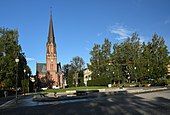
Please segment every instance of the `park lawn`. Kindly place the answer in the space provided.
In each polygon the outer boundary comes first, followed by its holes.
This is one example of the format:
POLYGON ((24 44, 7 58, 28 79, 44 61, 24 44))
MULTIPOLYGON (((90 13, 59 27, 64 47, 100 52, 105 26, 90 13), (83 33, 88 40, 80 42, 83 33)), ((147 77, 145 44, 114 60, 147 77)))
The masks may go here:
POLYGON ((91 86, 85 87, 86 86, 82 87, 73 87, 61 89, 50 89, 42 91, 44 92, 64 92, 72 90, 90 90, 101 89, 108 88, 105 86, 91 86))

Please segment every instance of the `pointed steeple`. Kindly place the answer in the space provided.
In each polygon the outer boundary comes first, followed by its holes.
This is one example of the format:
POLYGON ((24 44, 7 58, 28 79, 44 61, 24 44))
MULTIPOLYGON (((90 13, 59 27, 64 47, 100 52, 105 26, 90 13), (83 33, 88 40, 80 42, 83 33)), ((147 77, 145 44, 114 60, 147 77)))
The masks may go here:
POLYGON ((54 43, 55 45, 55 40, 53 26, 52 15, 52 11, 50 9, 50 23, 49 28, 48 39, 48 43, 54 43))

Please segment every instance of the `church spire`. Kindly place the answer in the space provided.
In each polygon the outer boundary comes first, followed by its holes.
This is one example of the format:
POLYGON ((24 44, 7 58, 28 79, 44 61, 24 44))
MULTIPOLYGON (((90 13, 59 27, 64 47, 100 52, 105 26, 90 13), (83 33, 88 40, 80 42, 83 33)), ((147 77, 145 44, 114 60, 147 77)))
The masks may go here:
POLYGON ((54 43, 55 45, 55 40, 53 27, 52 16, 52 11, 50 7, 50 23, 49 28, 48 39, 48 43, 54 43))

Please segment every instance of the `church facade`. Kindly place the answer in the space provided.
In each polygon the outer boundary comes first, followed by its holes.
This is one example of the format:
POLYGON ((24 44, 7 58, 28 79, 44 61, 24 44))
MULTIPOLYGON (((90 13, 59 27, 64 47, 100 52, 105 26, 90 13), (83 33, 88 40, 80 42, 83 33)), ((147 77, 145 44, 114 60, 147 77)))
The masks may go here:
POLYGON ((62 88, 63 86, 63 77, 61 69, 61 64, 59 63, 57 63, 57 59, 56 44, 54 34, 53 23, 52 18, 52 14, 50 14, 50 21, 49 28, 48 37, 46 45, 46 63, 36 63, 36 69, 37 79, 38 77, 40 87, 45 87, 47 86, 53 88, 62 88))

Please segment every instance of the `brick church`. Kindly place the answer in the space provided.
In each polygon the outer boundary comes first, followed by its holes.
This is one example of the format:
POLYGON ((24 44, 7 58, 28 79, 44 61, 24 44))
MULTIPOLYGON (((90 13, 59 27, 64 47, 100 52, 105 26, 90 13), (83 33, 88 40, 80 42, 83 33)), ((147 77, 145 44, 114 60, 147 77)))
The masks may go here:
POLYGON ((57 59, 56 44, 54 34, 53 24, 52 17, 52 12, 50 15, 50 21, 49 28, 48 39, 46 45, 46 63, 36 63, 37 79, 38 77, 40 87, 48 87, 46 86, 53 88, 62 88, 63 86, 63 78, 61 68, 61 64, 59 63, 57 63, 57 59))

